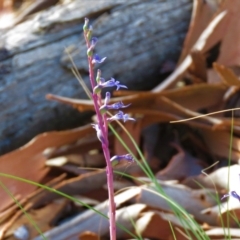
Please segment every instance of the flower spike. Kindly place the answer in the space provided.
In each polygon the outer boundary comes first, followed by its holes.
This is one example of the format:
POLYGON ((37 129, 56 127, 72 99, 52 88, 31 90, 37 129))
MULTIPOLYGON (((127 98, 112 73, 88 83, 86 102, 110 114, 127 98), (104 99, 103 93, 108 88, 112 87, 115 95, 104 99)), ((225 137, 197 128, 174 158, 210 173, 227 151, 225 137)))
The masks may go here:
POLYGON ((97 37, 92 37, 91 42, 91 47, 94 48, 96 46, 98 39, 97 37))

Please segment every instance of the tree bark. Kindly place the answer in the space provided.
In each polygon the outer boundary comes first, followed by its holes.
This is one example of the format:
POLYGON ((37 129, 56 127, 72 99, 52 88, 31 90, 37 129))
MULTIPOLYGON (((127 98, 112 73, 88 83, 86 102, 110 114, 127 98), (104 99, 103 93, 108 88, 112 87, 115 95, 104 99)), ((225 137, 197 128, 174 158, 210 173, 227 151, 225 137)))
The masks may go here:
POLYGON ((88 84, 88 70, 85 45, 82 35, 82 28, 85 16, 93 23, 94 35, 100 39, 97 46, 97 52, 100 56, 107 57, 106 63, 100 66, 104 78, 114 77, 133 90, 149 90, 159 83, 166 72, 170 71, 178 59, 184 38, 187 31, 191 15, 192 0, 154 0, 150 1, 138 0, 132 1, 112 0, 102 1, 76 0, 64 4, 58 5, 35 15, 34 18, 14 27, 1 35, 0 40, 0 104, 1 108, 0 121, 0 153, 2 154, 21 146, 27 142, 37 134, 44 131, 65 129, 78 126, 84 116, 70 107, 47 101, 44 95, 51 93, 69 97, 85 98, 86 96, 82 88, 71 71, 72 65, 67 52, 70 53, 84 81, 88 84))

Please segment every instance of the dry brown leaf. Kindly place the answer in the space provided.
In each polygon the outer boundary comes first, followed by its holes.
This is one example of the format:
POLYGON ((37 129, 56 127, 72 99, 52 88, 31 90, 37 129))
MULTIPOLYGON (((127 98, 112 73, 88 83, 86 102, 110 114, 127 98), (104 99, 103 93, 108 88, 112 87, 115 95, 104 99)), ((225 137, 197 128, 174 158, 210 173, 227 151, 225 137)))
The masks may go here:
MULTIPOLYGON (((157 99, 161 99, 161 97, 166 97, 174 101, 183 106, 192 110, 197 110, 217 105, 222 100, 225 93, 228 88, 222 84, 206 84, 204 83, 202 84, 187 86, 180 88, 167 90, 160 93, 157 92, 155 93, 149 91, 147 92, 135 92, 131 96, 131 92, 127 95, 111 99, 111 103, 113 103, 121 101, 125 104, 131 104, 128 109, 130 112, 132 108, 138 108, 136 107, 145 108, 153 108, 157 105, 158 109, 162 106, 157 103, 157 99)), ((58 101, 62 103, 67 104, 82 111, 94 110, 93 103, 91 100, 81 100, 69 98, 62 97, 54 95, 49 95, 50 99, 58 101)))
POLYGON ((228 20, 226 24, 226 26, 223 30, 224 35, 223 36, 221 43, 220 54, 217 60, 217 62, 226 66, 239 66, 240 64, 240 52, 239 41, 240 35, 239 31, 240 25, 240 20, 239 16, 240 8, 240 1, 236 0, 226 0, 222 5, 221 9, 223 10, 227 10, 228 12, 228 20))
MULTIPOLYGON (((101 149, 101 144, 98 139, 95 132, 93 131, 92 130, 92 134, 87 134, 77 140, 76 142, 67 144, 61 145, 58 147, 51 147, 44 150, 44 155, 48 158, 53 158, 61 156, 70 155, 72 154, 77 155, 81 154, 88 153, 96 149, 97 151, 100 147, 101 149)), ((76 164, 81 164, 81 161, 75 161, 76 164)), ((110 134, 110 138, 111 140, 111 136, 110 134)))
MULTIPOLYGON (((14 201, 13 206, 13 207, 7 209, 6 211, 2 211, 1 216, 1 223, 2 223, 0 227, 0 236, 3 236, 8 229, 22 216, 22 212, 19 208, 17 204, 14 201)), ((42 188, 38 188, 33 192, 28 195, 27 198, 26 198, 19 200, 19 202, 23 207, 26 212, 27 212, 36 207, 36 204, 30 200, 40 192, 44 191, 43 190, 42 188)), ((52 187, 63 180, 66 176, 66 174, 63 174, 59 176, 54 178, 54 179, 47 183, 45 183, 46 186, 51 187, 52 187)), ((18 197, 15 198, 18 200, 18 197)), ((43 205, 41 204, 40 204, 41 206, 43 205)))
POLYGON ((195 176, 189 177, 182 181, 181 184, 182 184, 190 188, 195 189, 203 189, 201 188, 215 189, 214 186, 211 181, 205 180, 205 175, 198 175, 200 176, 195 176))
POLYGON ((236 86, 240 87, 240 81, 237 76, 236 76, 232 70, 223 65, 217 64, 219 63, 214 63, 213 66, 215 71, 218 73, 221 78, 223 82, 229 86, 236 86))
POLYGON ((231 198, 230 198, 228 202, 223 203, 219 206, 215 206, 215 207, 209 209, 211 215, 212 213, 218 215, 218 220, 219 226, 232 227, 232 228, 237 227, 235 228, 239 227, 239 225, 238 223, 240 219, 240 211, 239 202, 237 199, 231 198))
POLYGON ((141 216, 137 221, 136 224, 136 228, 141 235, 142 237, 158 239, 168 239, 171 234, 172 234, 171 229, 168 222, 163 220, 157 213, 153 212, 144 212, 141 216))
POLYGON ((197 82, 198 83, 203 82, 207 82, 207 69, 205 56, 202 55, 200 51, 194 50, 190 53, 192 59, 192 63, 189 68, 188 72, 192 75, 193 82, 197 82))
MULTIPOLYGON (((33 220, 37 225, 42 232, 44 232, 52 228, 61 217, 67 210, 69 202, 69 200, 63 199, 51 203, 44 207, 36 210, 32 210, 28 213, 33 220)), ((22 216, 18 218, 16 222, 12 225, 10 229, 6 232, 5 237, 7 237, 13 234, 15 230, 21 226, 26 226, 29 231, 30 239, 31 239, 38 235, 39 234, 35 227, 34 227, 26 216, 25 214, 21 213, 22 216)))
POLYGON ((166 97, 182 106, 191 110, 196 111, 202 109, 207 108, 218 105, 222 100, 227 89, 227 87, 222 84, 209 84, 204 83, 200 84, 187 86, 180 88, 163 91, 156 96, 156 99, 158 99, 162 96, 166 97))
POLYGON ((231 159, 235 161, 238 161, 240 157, 240 153, 239 149, 240 139, 237 137, 233 136, 232 139, 232 149, 231 149, 230 148, 230 141, 231 136, 230 132, 222 130, 209 131, 207 130, 201 129, 201 135, 203 138, 210 151, 214 154, 218 156, 224 157, 226 159, 230 158, 229 157, 229 151, 231 150, 231 155, 231 159))
MULTIPOLYGON (((7 208, 7 209, 0 212, 0 225, 5 223, 9 218, 15 214, 18 209, 18 207, 14 201, 13 204, 7 208)), ((23 205, 26 201, 26 199, 22 200, 19 201, 19 196, 14 197, 23 205)))
POLYGON ((206 234, 212 239, 222 240, 225 239, 226 235, 226 231, 228 234, 228 230, 229 232, 232 240, 233 239, 240 239, 240 229, 238 228, 228 228, 227 230, 222 228, 213 228, 211 229, 206 231, 206 234))
MULTIPOLYGON (((8 212, 8 211, 4 211, 5 216, 4 217, 1 222, 2 222, 0 226, 0 239, 2 239, 6 232, 16 221, 22 214, 22 213, 21 209, 20 211, 17 205, 15 205, 15 209, 10 209, 15 211, 13 211, 8 212), (7 215, 9 216, 6 216, 6 212, 7 212, 7 215)), ((26 201, 22 200, 18 202, 20 203, 18 204, 25 204, 26 201)), ((31 204, 27 204, 24 209, 28 210, 30 205, 31 204)))
MULTIPOLYGON (((169 216, 171 214, 161 213, 160 213, 156 211, 152 212, 146 212, 142 213, 140 218, 136 221, 136 228, 138 232, 141 236, 145 238, 156 239, 162 240, 163 239, 171 239, 172 233, 172 232, 169 221, 170 221, 169 216), (162 217, 165 216, 165 218, 162 217)), ((177 237, 178 240, 185 240, 188 238, 186 238, 182 235, 177 237)), ((171 220, 175 217, 177 223, 178 222, 179 222, 176 216, 172 215, 171 220)), ((173 229, 175 225, 171 222, 173 229)))
MULTIPOLYGON (((85 194, 100 189, 106 184, 106 173, 105 169, 100 169, 102 170, 95 170, 91 172, 88 172, 76 177, 61 181, 60 183, 54 186, 54 190, 55 189, 69 195, 81 194, 85 194)), ((39 191, 39 193, 34 195, 29 201, 30 201, 35 204, 33 205, 36 207, 47 202, 52 201, 60 197, 57 193, 51 192, 48 191, 43 189, 42 191, 39 191)), ((140 171, 139 170, 139 166, 136 164, 132 164, 128 166, 123 166, 115 167, 114 170, 128 174, 132 174, 132 172, 140 171)))
MULTIPOLYGON (((213 192, 205 188, 205 191, 193 190, 183 185, 173 184, 175 185, 164 183, 166 182, 161 182, 161 186, 167 197, 168 196, 184 208, 189 213, 193 215, 196 220, 201 222, 205 222, 211 225, 216 226, 217 222, 217 216, 210 217, 201 213, 201 211, 209 207, 215 206, 218 202, 210 197, 208 191, 213 192)), ((143 187, 139 196, 136 200, 140 203, 143 203, 151 207, 160 209, 166 211, 172 212, 171 208, 166 200, 158 193, 149 187, 147 188, 143 187)))
POLYGON ((79 240, 99 240, 100 238, 100 236, 94 233, 89 231, 86 231, 82 233, 79 235, 79 240))
POLYGON ((230 191, 238 191, 240 183, 239 175, 240 173, 240 165, 236 164, 235 165, 224 167, 221 168, 216 170, 212 173, 208 175, 205 179, 205 181, 212 182, 214 183, 217 188, 228 189, 228 186, 230 191))
POLYGON ((204 168, 203 166, 204 164, 199 159, 195 158, 185 151, 177 144, 171 144, 177 149, 178 153, 174 155, 166 167, 162 170, 157 173, 156 178, 162 180, 171 180, 173 179, 182 180, 190 176, 199 175, 204 168))
POLYGON ((69 170, 74 173, 78 174, 78 170, 80 174, 83 171, 79 168, 82 167, 88 168, 86 167, 97 168, 102 167, 106 165, 106 162, 103 154, 93 150, 92 152, 84 154, 72 154, 49 159, 46 161, 46 165, 50 167, 56 167, 67 171, 69 170))
MULTIPOLYGON (((96 171, 88 173, 83 174, 77 177, 65 180, 64 180, 60 183, 58 185, 54 186, 54 190, 55 189, 62 192, 66 194, 73 195, 77 193, 79 194, 83 194, 100 188, 106 183, 106 174, 105 170, 98 170, 100 171, 96 171)), ((60 197, 59 196, 59 195, 53 192, 50 192, 46 190, 39 192, 39 194, 32 197, 31 202, 34 202, 36 206, 53 200, 60 197)))
POLYGON ((3 10, 4 4, 4 0, 0 0, 0 14, 3 10))
POLYGON ((209 3, 209 1, 195 0, 193 2, 193 8, 191 20, 187 35, 186 36, 184 43, 183 49, 181 55, 179 59, 179 63, 181 63, 184 58, 189 54, 192 48, 203 31, 207 26, 212 18, 217 8, 213 9, 209 3))
MULTIPOLYGON (((192 49, 195 50, 202 52, 205 52, 215 45, 215 44, 221 40, 224 34, 224 31, 226 27, 226 12, 222 11, 224 12, 219 13, 210 23, 208 26, 202 33, 195 44, 192 49)), ((171 88, 185 73, 187 69, 188 69, 192 62, 192 58, 188 54, 182 62, 171 75, 151 91, 156 92, 160 92, 167 89, 171 88)))
MULTIPOLYGON (((161 97, 156 100, 157 104, 160 106, 162 111, 169 112, 172 114, 173 114, 177 115, 183 119, 185 119, 191 117, 196 117, 200 115, 199 113, 186 108, 177 103, 172 101, 169 99, 165 97, 161 97)), ((203 118, 194 119, 193 121, 189 121, 188 124, 194 124, 197 126, 198 123, 200 125, 198 126, 210 125, 214 125, 221 124, 222 122, 222 120, 215 118, 211 116, 206 116, 203 118)))
MULTIPOLYGON (((19 151, 18 154, 13 152, 4 156, 0 157, 0 168, 2 174, 8 174, 25 179, 36 182, 40 182, 45 176, 49 170, 45 165, 45 158, 39 154, 30 155, 20 154, 23 153, 19 151)), ((0 176, 0 180, 4 185, 11 193, 11 194, 20 196, 20 199, 26 198, 29 194, 33 192, 37 187, 31 184, 26 183, 10 178, 0 176)), ((13 203, 13 199, 5 192, 3 188, 1 188, 0 191, 1 198, 1 202, 0 211, 2 211, 13 203)))
POLYGON ((54 100, 65 104, 70 105, 74 108, 79 110, 80 112, 85 111, 94 110, 93 103, 93 101, 92 100, 76 99, 64 97, 59 96, 52 94, 47 94, 46 97, 46 99, 50 100, 54 100))
MULTIPOLYGON (((40 182, 47 173, 48 169, 45 165, 46 160, 42 153, 46 148, 51 147, 57 147, 75 141, 80 138, 93 131, 91 125, 83 127, 77 129, 59 132, 52 132, 40 134, 27 144, 24 146, 16 150, 4 155, 0 157, 0 165, 1 173, 8 174, 18 177, 24 178, 36 182, 40 182)), ((1 180, 3 183, 13 195, 20 195, 23 199, 36 189, 36 186, 5 177, 1 177, 1 180)), ((12 199, 1 188, 1 203, 0 210, 2 210, 10 204, 12 203, 12 199)))
MULTIPOLYGON (((78 236, 83 232, 87 230, 92 232, 101 236, 108 234, 109 228, 109 223, 107 219, 92 210, 88 210, 73 219, 49 231, 44 234, 47 239, 58 240, 64 240, 74 236, 78 236)), ((129 229, 133 229, 131 222, 131 218, 136 219, 143 210, 147 209, 147 206, 143 204, 136 204, 129 207, 123 208, 118 209, 116 215, 116 219, 123 224, 129 229)), ((115 203, 117 209, 130 200, 137 196, 140 192, 140 188, 135 187, 118 194, 115 198, 115 203)), ((106 215, 107 215, 108 211, 108 200, 96 206, 95 205, 95 209, 106 215)), ((117 236, 121 238, 121 234, 126 235, 125 231, 121 230, 122 229, 117 229, 117 236)), ((39 240, 43 238, 40 237, 40 236, 34 239, 39 240)))

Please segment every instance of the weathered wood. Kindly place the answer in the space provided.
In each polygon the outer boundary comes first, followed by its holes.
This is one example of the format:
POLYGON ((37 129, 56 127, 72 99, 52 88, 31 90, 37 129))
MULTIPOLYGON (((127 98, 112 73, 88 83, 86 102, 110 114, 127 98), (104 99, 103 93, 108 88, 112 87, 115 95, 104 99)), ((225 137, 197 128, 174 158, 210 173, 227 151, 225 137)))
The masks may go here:
POLYGON ((94 29, 94 36, 100 37, 97 50, 100 56, 108 56, 107 61, 101 67, 104 78, 114 77, 124 84, 128 85, 130 89, 149 89, 155 86, 161 79, 161 73, 165 71, 165 64, 176 62, 180 52, 183 40, 189 24, 192 4, 191 0, 168 1, 160 0, 145 1, 141 0, 130 1, 114 0, 101 1, 75 0, 56 6, 38 14, 32 19, 17 26, 5 33, 1 34, 0 41, 0 104, 1 108, 0 121, 0 153, 6 152, 22 145, 40 132, 77 126, 82 119, 82 115, 69 107, 45 100, 45 94, 50 93, 71 97, 86 97, 83 90, 71 71, 72 65, 67 56, 66 49, 70 52, 85 82, 88 82, 88 73, 85 44, 81 37, 83 21, 85 15, 92 20, 94 29))

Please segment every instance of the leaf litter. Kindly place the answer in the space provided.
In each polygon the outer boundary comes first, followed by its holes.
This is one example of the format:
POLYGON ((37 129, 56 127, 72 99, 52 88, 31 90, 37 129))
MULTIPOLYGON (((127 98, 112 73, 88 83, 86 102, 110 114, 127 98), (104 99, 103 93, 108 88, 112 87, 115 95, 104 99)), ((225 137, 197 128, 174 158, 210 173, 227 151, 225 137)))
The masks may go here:
MULTIPOLYGON (((195 220, 211 239, 225 239, 226 231, 231 234, 231 239, 239 239, 240 203, 232 197, 227 201, 219 201, 221 197, 230 191, 238 191, 240 184, 239 174, 240 140, 240 124, 237 111, 221 112, 223 110, 240 107, 236 97, 239 92, 240 80, 240 53, 238 49, 240 20, 239 16, 240 4, 238 0, 213 1, 195 0, 190 26, 178 64, 172 74, 151 91, 142 92, 128 91, 118 91, 110 103, 122 101, 125 105, 131 103, 128 109, 130 114, 135 116, 137 122, 127 124, 125 127, 143 152, 147 162, 152 168, 156 178, 166 195, 182 206, 195 220), (195 119, 174 123, 169 123, 189 118, 195 119), (219 111, 213 115, 205 116, 203 115, 219 111), (214 53, 214 48, 218 48, 219 54, 214 53), (229 158, 231 166, 227 166, 229 158)), ((106 177, 104 157, 99 143, 90 124, 72 130, 42 133, 21 148, 0 157, 1 182, 22 206, 48 239, 103 239, 108 237, 108 220, 98 212, 107 216, 108 209, 106 185, 106 177), (21 181, 19 177, 52 188, 51 190, 21 181), (74 197, 78 202, 65 198, 64 194, 74 197), (87 205, 98 211, 88 209, 87 205), (63 195, 59 195, 59 190, 63 195)), ((142 169, 139 162, 127 163, 115 167, 116 215, 117 223, 126 228, 127 232, 118 226, 117 235, 119 239, 129 239, 139 234, 144 238, 161 239, 173 239, 173 230, 177 239, 187 239, 186 228, 176 215, 164 196, 158 193, 153 183, 142 169), (130 175, 133 179, 125 176, 130 175)), ((25 228, 31 239, 42 239, 39 234, 26 216, 9 195, 1 187, 0 226, 1 239, 15 239, 14 235, 18 229, 25 228)), ((46 98, 71 106, 79 111, 94 110, 92 101, 68 98, 49 94, 46 98)), ((141 162, 139 154, 125 132, 118 125, 114 125, 121 138, 141 162)), ((110 134, 110 149, 112 154, 121 154, 126 151, 115 136, 110 134)), ((193 233, 188 229, 193 238, 193 233)))

